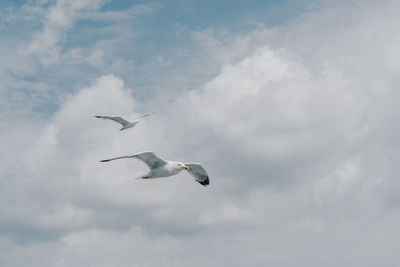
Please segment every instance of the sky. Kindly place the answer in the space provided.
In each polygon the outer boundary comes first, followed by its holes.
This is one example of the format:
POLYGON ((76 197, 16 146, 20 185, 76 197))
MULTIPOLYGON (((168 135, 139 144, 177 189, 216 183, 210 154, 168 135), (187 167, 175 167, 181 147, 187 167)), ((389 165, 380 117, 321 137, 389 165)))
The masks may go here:
POLYGON ((400 154, 398 114, 400 54, 400 2, 393 0, 376 1, 368 0, 200 1, 44 0, 30 1, 1 1, 0 8, 0 211, 0 266, 7 266, 264 266, 400 266, 397 246, 400 241, 400 183, 398 178, 400 154), (210 186, 204 188, 185 172, 169 178, 140 181, 134 178, 147 172, 147 166, 135 159, 100 164, 99 160, 150 150, 166 160, 202 163, 210 177, 210 186), (117 123, 96 119, 93 115, 115 115, 133 119, 145 112, 157 112, 130 130, 120 132, 117 123))

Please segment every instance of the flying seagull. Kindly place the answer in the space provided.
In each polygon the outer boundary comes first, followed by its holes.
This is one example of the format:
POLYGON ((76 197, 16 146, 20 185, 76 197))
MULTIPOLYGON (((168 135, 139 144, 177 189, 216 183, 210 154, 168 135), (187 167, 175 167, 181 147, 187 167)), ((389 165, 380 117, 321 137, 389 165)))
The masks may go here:
POLYGON ((155 114, 157 112, 153 112, 151 113, 147 113, 143 114, 133 121, 131 122, 124 119, 120 117, 101 116, 94 116, 97 118, 107 119, 112 120, 122 125, 122 127, 120 130, 120 131, 131 128, 140 122, 140 119, 147 116, 155 114))
POLYGON ((185 163, 173 161, 167 161, 160 158, 154 153, 150 151, 142 152, 132 155, 113 158, 99 161, 102 162, 106 162, 119 159, 126 158, 136 158, 141 160, 149 166, 150 172, 138 178, 144 179, 165 177, 172 176, 177 174, 184 169, 188 171, 190 175, 194 177, 196 181, 205 186, 209 185, 209 179, 208 175, 206 171, 201 164, 197 163, 185 163))

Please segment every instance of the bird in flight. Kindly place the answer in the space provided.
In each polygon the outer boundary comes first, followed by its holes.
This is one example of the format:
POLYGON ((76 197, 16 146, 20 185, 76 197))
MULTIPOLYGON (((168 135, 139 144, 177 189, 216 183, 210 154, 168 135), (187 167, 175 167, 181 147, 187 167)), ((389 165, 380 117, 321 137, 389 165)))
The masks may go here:
POLYGON ((140 122, 141 118, 151 115, 155 114, 157 112, 153 112, 151 113, 147 113, 143 114, 133 121, 131 122, 124 119, 120 117, 101 116, 94 116, 97 118, 107 119, 112 120, 122 125, 122 127, 120 130, 120 131, 128 129, 133 127, 140 122))
POLYGON ((160 158, 154 153, 150 151, 145 151, 147 152, 142 152, 132 155, 113 158, 99 161, 102 162, 106 162, 119 159, 126 158, 136 158, 142 160, 151 169, 148 173, 139 177, 139 178, 143 179, 147 179, 165 177, 172 176, 177 174, 184 169, 188 171, 188 173, 194 177, 196 181, 205 186, 209 185, 209 177, 206 171, 201 164, 197 163, 185 163, 174 161, 170 161, 164 160, 160 158))

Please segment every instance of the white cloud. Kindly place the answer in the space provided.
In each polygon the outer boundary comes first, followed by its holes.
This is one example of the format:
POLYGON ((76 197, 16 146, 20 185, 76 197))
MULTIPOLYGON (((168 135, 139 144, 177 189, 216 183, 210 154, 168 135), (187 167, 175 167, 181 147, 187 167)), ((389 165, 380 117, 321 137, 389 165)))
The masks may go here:
POLYGON ((29 55, 36 55, 42 64, 53 64, 59 61, 61 47, 60 43, 63 39, 66 31, 71 28, 77 17, 80 12, 99 8, 104 1, 102 0, 86 0, 72 1, 58 0, 55 5, 52 6, 48 9, 45 20, 42 32, 37 33, 35 39, 30 43, 28 47, 23 48, 23 53, 29 55))
POLYGON ((129 46, 129 54, 136 50, 136 46, 131 45, 138 31, 133 25, 141 14, 150 14, 153 10, 155 5, 138 5, 118 11, 110 11, 102 8, 106 1, 86 1, 29 1, 22 5, 11 5, 7 8, 0 8, 2 25, 0 51, 3 56, 0 65, 0 75, 2 79, 0 86, 0 108, 4 115, 3 118, 25 119, 32 116, 43 117, 55 112, 67 94, 73 92, 80 86, 102 74, 109 73, 117 73, 121 76, 121 72, 131 77, 136 65, 132 63, 131 55, 127 56, 127 49, 121 50, 120 47, 129 46), (104 27, 93 26, 100 21, 105 24, 104 27))
MULTIPOLYGON (((121 79, 113 75, 102 76, 91 85, 70 96, 45 126, 39 136, 19 133, 24 142, 13 139, 13 134, 3 136, 2 143, 18 144, 12 161, 7 158, 7 151, 0 155, 10 167, 2 169, 0 212, 7 219, 0 222, 0 248, 7 251, 0 259, 5 265, 24 266, 29 262, 39 266, 223 266, 266 266, 358 266, 395 265, 397 260, 396 247, 398 241, 398 166, 397 85, 397 49, 399 42, 396 34, 400 21, 392 12, 399 6, 397 2, 389 2, 379 11, 357 4, 340 14, 341 9, 333 8, 304 16, 294 24, 271 31, 256 30, 245 36, 240 45, 223 55, 220 60, 227 62, 218 75, 205 84, 189 92, 180 91, 167 99, 157 98, 143 101, 134 97, 121 79), (202 162, 211 176, 211 185, 207 188, 201 187, 186 173, 167 179, 140 181, 132 179, 147 170, 143 163, 133 160, 123 160, 105 164, 97 162, 103 158, 134 153, 143 150, 153 150, 166 159, 202 162), (140 112, 159 112, 128 131, 121 133, 113 122, 95 119, 92 115, 103 114, 135 118, 140 112), (47 257, 39 257, 44 251, 51 251, 47 257), (22 252, 27 257, 17 257, 22 252)), ((224 43, 206 42, 206 46, 217 53, 224 43)), ((63 27, 70 25, 62 19, 56 22, 63 27)), ((236 39, 224 33, 223 39, 236 39)))

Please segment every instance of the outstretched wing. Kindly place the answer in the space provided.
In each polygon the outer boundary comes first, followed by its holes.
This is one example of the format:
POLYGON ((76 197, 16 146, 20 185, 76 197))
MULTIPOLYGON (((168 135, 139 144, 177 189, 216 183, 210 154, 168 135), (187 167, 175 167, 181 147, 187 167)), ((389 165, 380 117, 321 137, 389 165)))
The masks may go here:
POLYGON ((131 156, 131 157, 135 157, 141 160, 147 164, 151 169, 154 169, 166 164, 168 163, 164 160, 158 157, 154 152, 148 151, 146 152, 142 152, 131 156))
POLYGON ((120 117, 116 117, 104 116, 94 116, 97 118, 107 119, 112 120, 116 122, 121 124, 123 126, 127 126, 125 125, 130 124, 130 122, 120 117))
POLYGON ((209 184, 209 177, 206 171, 202 166, 201 164, 195 163, 185 163, 185 167, 186 165, 189 169, 187 170, 191 176, 192 175, 195 179, 195 180, 204 186, 210 185, 209 184))
POLYGON ((118 159, 127 158, 137 158, 141 160, 149 166, 149 168, 154 169, 166 164, 167 162, 164 160, 160 158, 154 153, 150 151, 146 151, 148 152, 143 152, 132 155, 124 156, 99 161, 102 162, 106 162, 118 159))
POLYGON ((147 113, 143 114, 136 119, 137 120, 139 120, 144 117, 155 114, 157 112, 153 112, 151 113, 147 113))

